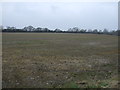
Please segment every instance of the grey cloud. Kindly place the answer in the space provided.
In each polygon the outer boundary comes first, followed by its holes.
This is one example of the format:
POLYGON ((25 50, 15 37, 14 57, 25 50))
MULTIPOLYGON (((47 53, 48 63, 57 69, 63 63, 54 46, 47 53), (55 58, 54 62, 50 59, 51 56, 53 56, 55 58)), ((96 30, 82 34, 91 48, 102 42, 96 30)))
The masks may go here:
POLYGON ((3 6, 3 25, 6 26, 15 26, 19 28, 21 28, 28 25, 32 25, 35 27, 41 26, 42 27, 46 27, 52 29, 59 28, 65 30, 66 30, 71 27, 75 27, 76 26, 80 28, 84 28, 89 29, 89 28, 93 29, 96 28, 101 29, 105 28, 112 29, 117 29, 118 21, 117 23, 118 19, 117 2, 116 3, 112 2, 97 2, 91 3, 93 2, 87 3, 70 3, 66 2, 68 3, 4 3, 3 6))

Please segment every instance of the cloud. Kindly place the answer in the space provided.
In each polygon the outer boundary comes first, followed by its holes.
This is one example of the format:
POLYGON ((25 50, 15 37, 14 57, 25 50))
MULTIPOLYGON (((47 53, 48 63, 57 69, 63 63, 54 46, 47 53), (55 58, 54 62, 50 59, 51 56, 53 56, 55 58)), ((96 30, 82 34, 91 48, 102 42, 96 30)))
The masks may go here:
POLYGON ((109 2, 102 2, 100 3, 96 2, 82 3, 84 2, 74 3, 68 2, 64 3, 54 2, 50 2, 32 3, 17 3, 13 2, 15 3, 4 3, 3 6, 3 25, 6 26, 15 26, 19 28, 21 28, 28 25, 32 25, 36 27, 38 26, 45 27, 52 29, 58 28, 67 30, 68 28, 76 26, 81 28, 85 28, 89 29, 89 28, 93 29, 96 28, 101 29, 105 28, 112 29, 117 29, 117 22, 118 18, 117 3, 109 2))

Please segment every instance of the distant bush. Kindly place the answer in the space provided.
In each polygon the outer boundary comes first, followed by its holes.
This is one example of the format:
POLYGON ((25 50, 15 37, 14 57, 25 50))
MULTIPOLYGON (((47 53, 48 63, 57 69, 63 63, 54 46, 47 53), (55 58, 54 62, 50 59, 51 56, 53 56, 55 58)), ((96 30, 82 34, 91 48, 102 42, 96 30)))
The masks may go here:
POLYGON ((11 27, 9 26, 5 28, 7 29, 3 29, 3 27, 1 26, 2 29, 0 29, 2 32, 46 32, 50 33, 48 32, 52 33, 50 32, 55 33, 84 33, 99 34, 103 34, 112 35, 116 35, 120 36, 120 30, 118 30, 114 31, 116 30, 110 31, 107 29, 106 28, 103 30, 93 29, 95 30, 90 29, 86 30, 88 29, 80 29, 77 27, 70 28, 66 31, 61 30, 59 29, 51 30, 47 28, 43 28, 39 27, 35 28, 33 26, 29 26, 25 27, 22 29, 18 29, 15 27, 11 27))

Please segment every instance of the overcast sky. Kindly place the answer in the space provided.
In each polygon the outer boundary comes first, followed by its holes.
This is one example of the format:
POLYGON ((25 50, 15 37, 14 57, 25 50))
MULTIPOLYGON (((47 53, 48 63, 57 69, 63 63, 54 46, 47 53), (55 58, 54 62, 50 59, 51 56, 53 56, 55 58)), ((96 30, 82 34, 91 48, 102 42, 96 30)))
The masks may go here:
POLYGON ((11 2, 9 3, 3 3, 2 6, 2 22, 3 26, 14 26, 18 28, 22 28, 25 26, 31 25, 35 27, 45 27, 51 29, 60 28, 58 29, 67 30, 68 28, 77 27, 87 29, 102 29, 106 28, 111 30, 114 29, 118 29, 118 7, 117 2, 36 2, 38 3, 32 2, 33 3, 27 2, 11 2))

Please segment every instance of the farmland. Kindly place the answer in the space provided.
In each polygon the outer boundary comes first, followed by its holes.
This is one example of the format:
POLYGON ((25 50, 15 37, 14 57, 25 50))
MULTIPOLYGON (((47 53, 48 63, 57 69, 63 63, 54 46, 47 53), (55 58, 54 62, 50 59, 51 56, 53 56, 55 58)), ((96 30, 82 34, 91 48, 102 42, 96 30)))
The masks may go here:
POLYGON ((3 33, 2 50, 3 57, 2 58, 2 68, 3 72, 2 83, 3 88, 116 88, 118 83, 118 71, 117 67, 118 61, 118 36, 109 35, 87 34, 61 33, 3 33))

